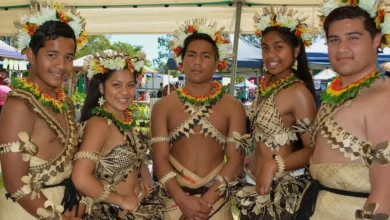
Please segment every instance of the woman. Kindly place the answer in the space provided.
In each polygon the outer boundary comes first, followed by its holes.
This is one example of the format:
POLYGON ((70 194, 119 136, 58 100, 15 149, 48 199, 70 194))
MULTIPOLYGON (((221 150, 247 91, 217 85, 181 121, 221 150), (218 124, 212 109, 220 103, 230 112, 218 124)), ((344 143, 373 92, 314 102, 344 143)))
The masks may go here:
POLYGON ((118 54, 102 54, 95 56, 86 63, 88 70, 88 76, 91 80, 81 117, 80 142, 80 149, 75 155, 75 163, 72 175, 72 179, 80 192, 86 196, 82 200, 87 206, 87 212, 83 219, 136 219, 160 219, 158 189, 154 190, 148 199, 144 197, 149 194, 152 180, 149 172, 145 164, 146 155, 148 150, 147 139, 144 135, 136 131, 133 126, 132 112, 128 108, 133 101, 135 95, 136 73, 141 70, 144 63, 144 54, 134 58, 118 54), (141 176, 142 183, 137 182, 141 176), (139 196, 141 190, 143 195, 139 196))
POLYGON ((241 219, 292 219, 304 187, 305 182, 304 178, 295 178, 297 172, 292 172, 307 166, 313 151, 311 147, 308 131, 310 123, 315 118, 314 86, 312 77, 309 71, 305 50, 305 46, 311 43, 309 34, 305 25, 293 16, 293 12, 289 11, 284 7, 277 11, 271 8, 264 8, 265 15, 261 16, 256 15, 255 19, 257 28, 256 33, 261 39, 263 65, 267 75, 262 81, 258 94, 248 114, 251 124, 252 135, 256 147, 252 156, 252 163, 249 175, 256 186, 247 185, 236 194, 239 201, 238 205, 241 210, 241 219))

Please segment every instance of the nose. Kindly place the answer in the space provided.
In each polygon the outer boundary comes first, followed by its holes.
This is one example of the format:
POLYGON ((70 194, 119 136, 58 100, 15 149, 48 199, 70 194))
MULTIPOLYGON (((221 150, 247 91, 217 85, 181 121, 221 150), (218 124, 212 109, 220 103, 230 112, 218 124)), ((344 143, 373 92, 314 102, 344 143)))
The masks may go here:
POLYGON ((194 60, 194 64, 201 64, 202 60, 202 58, 200 54, 199 54, 195 56, 193 62, 194 60))
POLYGON ((130 92, 131 88, 127 87, 128 86, 123 86, 121 90, 121 95, 125 95, 123 96, 128 95, 130 94, 130 92))
POLYGON ((349 50, 349 42, 346 40, 340 40, 338 44, 338 48, 337 48, 339 52, 343 52, 349 50))
POLYGON ((55 67, 59 69, 64 69, 66 60, 64 59, 66 58, 58 57, 56 60, 55 67))

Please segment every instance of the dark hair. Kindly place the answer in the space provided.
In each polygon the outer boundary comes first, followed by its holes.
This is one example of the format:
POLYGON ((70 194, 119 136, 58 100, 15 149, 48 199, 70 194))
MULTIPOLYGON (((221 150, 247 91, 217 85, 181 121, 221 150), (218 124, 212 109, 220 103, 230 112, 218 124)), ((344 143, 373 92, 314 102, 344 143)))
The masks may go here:
MULTIPOLYGON (((104 84, 113 74, 116 70, 111 70, 109 69, 107 73, 94 75, 92 79, 90 80, 87 92, 87 95, 82 109, 80 118, 80 122, 82 122, 86 121, 92 117, 92 109, 98 106, 98 102, 99 98, 103 95, 100 92, 99 85, 102 83, 104 87, 104 84)), ((137 73, 135 71, 134 73, 134 81, 136 82, 137 77, 137 73)), ((124 69, 128 68, 126 63, 126 65, 124 69)))
POLYGON ((4 72, 7 73, 7 70, 3 68, 0 68, 0 72, 4 72))
POLYGON ((181 54, 181 58, 184 59, 184 57, 187 51, 188 47, 190 43, 196 40, 203 40, 209 42, 213 47, 215 51, 215 57, 217 61, 219 58, 219 52, 218 47, 216 43, 208 34, 200 33, 194 33, 186 38, 184 41, 184 46, 181 54))
POLYGON ((380 33, 380 29, 377 28, 375 23, 368 12, 361 8, 356 6, 354 6, 348 5, 350 6, 345 6, 337 8, 330 12, 330 13, 326 18, 324 22, 324 28, 326 35, 327 38, 328 36, 328 31, 330 26, 333 22, 342 20, 347 19, 354 19, 359 18, 363 20, 363 24, 365 29, 369 32, 372 38, 374 38, 376 34, 380 33))
POLYGON ((77 46, 75 34, 73 30, 69 25, 59 21, 47 21, 40 26, 39 26, 35 33, 32 35, 31 40, 29 44, 29 46, 32 50, 33 54, 37 56, 39 49, 40 49, 45 46, 46 39, 47 40, 55 40, 61 37, 74 39, 75 47, 74 51, 76 51, 77 46))
POLYGON ((274 32, 276 33, 291 47, 292 51, 292 56, 294 56, 294 49, 298 47, 300 50, 298 56, 296 57, 298 64, 297 70, 292 70, 297 77, 304 82, 304 83, 314 98, 315 96, 315 92, 313 79, 308 63, 307 55, 305 50, 305 46, 301 38, 296 37, 294 33, 291 32, 289 28, 281 27, 282 28, 276 27, 267 27, 262 34, 264 36, 268 33, 275 31, 274 32))

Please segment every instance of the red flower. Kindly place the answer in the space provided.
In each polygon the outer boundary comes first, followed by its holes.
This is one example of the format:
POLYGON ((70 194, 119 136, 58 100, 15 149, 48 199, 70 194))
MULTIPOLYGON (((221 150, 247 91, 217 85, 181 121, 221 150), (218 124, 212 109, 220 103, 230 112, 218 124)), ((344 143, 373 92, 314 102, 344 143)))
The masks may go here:
POLYGON ((177 54, 181 53, 182 49, 179 45, 178 47, 174 48, 174 53, 177 54))
POLYGON ((262 31, 260 30, 256 30, 256 32, 255 33, 257 37, 261 38, 262 36, 262 31))
POLYGON ((227 65, 226 62, 223 61, 218 64, 218 69, 221 70, 226 69, 227 65))
POLYGON ((190 33, 194 33, 195 31, 195 30, 194 26, 191 25, 189 26, 187 31, 190 33))
POLYGON ((183 67, 182 66, 180 63, 177 67, 178 70, 181 71, 183 67))

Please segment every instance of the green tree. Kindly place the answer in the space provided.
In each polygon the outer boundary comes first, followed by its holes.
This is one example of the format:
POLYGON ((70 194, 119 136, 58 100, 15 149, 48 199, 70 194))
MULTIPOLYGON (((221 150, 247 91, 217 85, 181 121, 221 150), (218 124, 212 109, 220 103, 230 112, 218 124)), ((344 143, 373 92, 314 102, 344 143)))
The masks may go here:
POLYGON ((89 35, 88 37, 87 35, 88 41, 88 43, 81 49, 76 53, 75 59, 77 59, 81 57, 89 55, 95 52, 103 51, 108 49, 112 49, 112 45, 108 37, 103 35, 89 35))
POLYGON ((242 76, 237 76, 235 80, 235 84, 241 83, 242 82, 246 80, 246 78, 242 76))
POLYGON ((250 42, 251 42, 256 45, 259 45, 259 41, 260 42, 258 37, 254 34, 241 34, 242 37, 250 42))
MULTIPOLYGON (((152 61, 158 68, 159 73, 167 74, 168 72, 168 68, 167 63, 168 59, 172 57, 172 53, 170 49, 170 42, 172 39, 172 35, 167 35, 158 38, 158 57, 152 61)), ((175 70, 171 70, 170 72, 173 77, 178 77, 180 73, 179 71, 175 70)))

